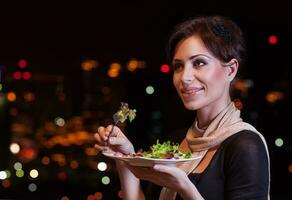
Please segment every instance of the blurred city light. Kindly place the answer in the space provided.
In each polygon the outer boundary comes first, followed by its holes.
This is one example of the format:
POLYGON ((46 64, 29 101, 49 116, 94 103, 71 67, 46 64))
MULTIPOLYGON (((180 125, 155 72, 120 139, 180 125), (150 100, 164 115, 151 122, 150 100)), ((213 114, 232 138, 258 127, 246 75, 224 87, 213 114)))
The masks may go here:
POLYGON ((31 78, 31 73, 26 71, 27 72, 23 72, 22 74, 22 78, 25 80, 30 80, 31 78))
POLYGON ((23 59, 22 59, 18 61, 18 67, 23 68, 27 67, 27 61, 23 59))
POLYGON ((16 80, 20 80, 22 77, 22 73, 19 71, 17 71, 13 73, 13 78, 16 80))
POLYGON ((272 91, 268 92, 266 96, 266 100, 270 103, 276 103, 278 101, 282 100, 284 96, 285 95, 281 92, 277 91, 272 91))
POLYGON ((283 139, 281 138, 277 138, 275 141, 275 145, 278 147, 282 147, 284 143, 283 139))
POLYGON ((107 168, 107 164, 104 162, 99 162, 97 166, 97 169, 100 171, 105 171, 107 168))
POLYGON ((16 176, 20 178, 24 176, 24 171, 21 169, 17 170, 16 171, 16 176))
POLYGON ((34 183, 30 183, 28 186, 28 190, 31 192, 35 192, 37 189, 37 185, 34 183))
POLYGON ((7 178, 7 174, 6 171, 0 171, 0 180, 3 180, 7 178))
POLYGON ((13 92, 8 92, 7 95, 7 100, 11 102, 14 102, 16 99, 16 94, 13 92))
POLYGON ((147 94, 152 95, 154 92, 154 87, 152 86, 147 86, 145 91, 146 91, 147 94))
POLYGON ((95 68, 97 68, 98 64, 99 63, 95 60, 86 60, 82 62, 81 66, 84 71, 91 71, 95 68))
POLYGON ((22 164, 20 162, 16 162, 14 165, 14 169, 17 170, 21 170, 22 168, 22 164))
POLYGON ((37 178, 39 174, 38 170, 34 169, 32 169, 29 173, 30 177, 33 178, 37 178))
POLYGON ((269 36, 268 40, 269 44, 274 45, 276 45, 278 42, 278 37, 276 35, 272 35, 270 36, 269 36))
POLYGON ((107 73, 109 77, 114 78, 118 76, 120 72, 121 68, 121 65, 118 63, 112 63, 110 66, 110 67, 107 73))
POLYGON ((15 143, 11 143, 13 144, 10 144, 10 151, 14 154, 15 154, 19 153, 20 149, 20 148, 19 144, 15 143))
POLYGON ((107 176, 102 177, 102 180, 101 180, 104 185, 108 185, 110 182, 110 178, 107 176))
POLYGON ((136 70, 138 67, 138 60, 134 59, 131 59, 128 64, 127 67, 128 70, 132 72, 136 70))
POLYGON ((166 73, 170 72, 170 68, 169 65, 165 64, 163 64, 163 66, 162 64, 160 68, 161 72, 166 73))
POLYGON ((61 127, 65 125, 65 120, 64 119, 60 117, 56 117, 54 120, 54 121, 56 125, 61 127))

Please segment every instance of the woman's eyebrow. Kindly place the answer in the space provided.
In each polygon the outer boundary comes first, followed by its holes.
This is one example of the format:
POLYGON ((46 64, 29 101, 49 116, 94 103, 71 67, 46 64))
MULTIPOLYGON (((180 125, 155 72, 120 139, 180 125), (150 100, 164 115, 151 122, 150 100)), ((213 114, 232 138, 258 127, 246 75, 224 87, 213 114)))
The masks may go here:
MULTIPOLYGON (((188 59, 188 60, 192 60, 196 58, 197 57, 201 56, 206 57, 209 59, 211 59, 211 57, 205 54, 197 54, 192 56, 191 55, 188 59)), ((180 59, 176 58, 175 58, 172 60, 178 62, 181 61, 180 59)))

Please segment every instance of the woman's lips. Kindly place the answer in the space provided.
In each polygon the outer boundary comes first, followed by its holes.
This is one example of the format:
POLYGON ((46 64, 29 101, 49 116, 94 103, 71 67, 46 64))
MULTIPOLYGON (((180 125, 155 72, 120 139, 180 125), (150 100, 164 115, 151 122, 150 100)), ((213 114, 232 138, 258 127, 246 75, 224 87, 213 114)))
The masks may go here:
POLYGON ((198 88, 200 87, 191 87, 189 88, 184 88, 180 90, 181 92, 182 97, 187 100, 195 96, 196 94, 202 90, 204 89, 202 87, 198 88))

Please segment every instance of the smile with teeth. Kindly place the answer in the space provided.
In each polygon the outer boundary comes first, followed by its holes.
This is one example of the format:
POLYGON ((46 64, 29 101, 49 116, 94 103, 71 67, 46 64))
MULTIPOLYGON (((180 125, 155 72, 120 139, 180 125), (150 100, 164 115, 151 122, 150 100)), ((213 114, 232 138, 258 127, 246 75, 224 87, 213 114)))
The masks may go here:
POLYGON ((188 98, 193 97, 197 93, 202 90, 204 89, 202 88, 186 88, 188 89, 183 89, 182 88, 181 93, 184 98, 188 98))

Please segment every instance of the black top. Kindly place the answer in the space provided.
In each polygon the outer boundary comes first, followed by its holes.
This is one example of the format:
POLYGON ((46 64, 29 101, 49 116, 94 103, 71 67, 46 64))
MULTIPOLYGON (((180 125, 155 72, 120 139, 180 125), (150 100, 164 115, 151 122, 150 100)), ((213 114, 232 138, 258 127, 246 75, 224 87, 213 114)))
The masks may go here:
MULTIPOLYGON (((188 178, 193 182, 204 199, 209 200, 225 200, 232 199, 241 200, 245 199, 252 200, 260 200, 267 199, 269 179, 268 160, 265 147, 261 139, 257 134, 250 131, 245 130, 237 133, 231 136, 224 141, 217 150, 209 164, 202 174, 191 173, 188 178)), ((178 194, 176 200, 182 199, 178 194)))

